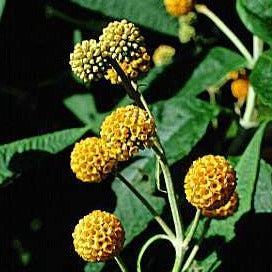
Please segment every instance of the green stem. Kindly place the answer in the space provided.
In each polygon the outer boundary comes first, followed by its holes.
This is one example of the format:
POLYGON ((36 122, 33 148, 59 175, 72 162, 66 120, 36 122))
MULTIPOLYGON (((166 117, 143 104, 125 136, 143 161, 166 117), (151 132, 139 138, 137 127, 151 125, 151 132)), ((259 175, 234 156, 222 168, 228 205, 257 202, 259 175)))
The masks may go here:
POLYGON ((76 19, 64 13, 49 5, 48 5, 46 6, 45 7, 45 12, 46 16, 51 17, 55 17, 66 22, 67 22, 80 28, 89 29, 96 31, 100 31, 103 26, 103 22, 97 22, 97 20, 94 20, 90 18, 89 19, 85 21, 76 19))
POLYGON ((178 208, 177 201, 171 176, 169 167, 166 161, 160 161, 162 171, 165 181, 168 198, 173 218, 175 229, 176 237, 182 241, 183 241, 183 232, 181 216, 178 208))
POLYGON ((122 272, 128 272, 128 270, 126 266, 120 256, 115 256, 114 258, 116 261, 119 267, 122 272))
POLYGON ((144 254, 148 247, 155 241, 161 239, 167 240, 171 242, 174 247, 174 245, 173 240, 169 237, 167 235, 161 234, 157 234, 159 235, 156 235, 147 240, 141 249, 138 256, 137 263, 137 272, 141 272, 141 261, 144 254))
POLYGON ((162 228, 168 236, 174 238, 174 234, 165 222, 159 215, 157 212, 147 200, 138 192, 124 176, 119 173, 116 174, 116 175, 131 191, 143 204, 154 217, 154 218, 162 228))
MULTIPOLYGON (((166 185, 168 198, 172 214, 175 227, 175 233, 178 239, 182 241, 183 239, 183 230, 181 216, 178 208, 177 201, 171 176, 164 150, 159 140, 158 136, 156 136, 154 142, 158 147, 153 149, 160 159, 160 163, 161 167, 164 177, 166 185)), ((151 118, 153 118, 151 113, 145 100, 137 88, 135 84, 132 85, 131 81, 127 77, 122 69, 116 61, 111 58, 108 58, 109 63, 110 63, 120 77, 122 81, 123 85, 126 90, 128 94, 137 104, 139 106, 145 109, 148 113, 151 118)))
POLYGON ((183 260, 183 256, 182 247, 181 249, 180 245, 177 245, 175 249, 176 249, 176 253, 175 260, 172 270, 172 272, 180 272, 182 265, 183 260))
POLYGON ((191 240, 196 230, 198 225, 201 212, 201 210, 199 209, 197 209, 193 222, 188 234, 187 235, 182 245, 182 246, 184 249, 184 251, 186 251, 191 240))
MULTIPOLYGON (((240 121, 241 126, 247 129, 254 127, 255 127, 259 124, 253 118, 255 107, 256 94, 252 86, 250 84, 247 96, 245 112, 243 117, 240 121)), ((263 41, 256 36, 253 36, 253 55, 254 63, 256 62, 259 57, 262 53, 263 49, 263 41)))
POLYGON ((236 47, 240 52, 246 59, 248 63, 248 68, 253 68, 254 62, 254 61, 251 55, 247 49, 240 40, 228 27, 219 17, 215 14, 205 5, 199 4, 195 4, 195 8, 197 12, 207 16, 210 20, 212 20, 215 24, 230 40, 236 47))
POLYGON ((142 102, 141 95, 133 86, 131 83, 131 81, 129 80, 124 72, 117 62, 117 61, 109 57, 107 59, 109 63, 114 69, 118 75, 119 76, 120 76, 122 83, 129 97, 133 100, 134 100, 137 105, 142 108, 146 108, 145 107, 142 102))
POLYGON ((210 225, 211 219, 207 219, 205 223, 204 222, 204 227, 200 237, 197 243, 193 248, 188 257, 181 271, 181 272, 185 272, 191 265, 197 253, 204 238, 208 230, 210 225))

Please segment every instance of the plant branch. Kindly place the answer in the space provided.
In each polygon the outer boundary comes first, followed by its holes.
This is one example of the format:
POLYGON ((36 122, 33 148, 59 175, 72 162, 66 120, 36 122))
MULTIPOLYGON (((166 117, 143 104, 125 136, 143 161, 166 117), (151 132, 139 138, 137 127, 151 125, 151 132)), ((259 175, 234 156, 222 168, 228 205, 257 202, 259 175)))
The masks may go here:
POLYGON ((193 222, 188 234, 187 235, 182 245, 182 248, 183 246, 184 250, 186 250, 197 228, 201 212, 201 210, 199 209, 197 209, 193 222))
MULTIPOLYGON (((254 121, 254 114, 255 106, 256 94, 252 86, 250 84, 247 96, 245 112, 243 117, 240 121, 241 126, 247 129, 258 126, 258 121, 257 123, 255 119, 254 121)), ((263 41, 256 36, 253 36, 253 54, 254 64, 262 53, 263 49, 263 41)))
POLYGON ((151 244, 157 240, 163 239, 166 240, 170 241, 174 247, 174 245, 173 240, 166 235, 162 234, 158 234, 148 239, 143 246, 140 251, 138 256, 137 263, 137 272, 141 272, 141 261, 144 254, 147 249, 151 244))
POLYGON ((116 261, 119 267, 122 272, 128 272, 128 270, 126 266, 120 256, 115 256, 114 258, 116 261))
POLYGON ((162 228, 169 237, 173 237, 174 239, 174 234, 165 222, 159 215, 157 212, 147 200, 138 192, 124 176, 119 173, 116 174, 116 175, 131 191, 143 204, 154 217, 154 218, 162 228))
POLYGON ((204 227, 200 237, 197 243, 193 248, 188 257, 181 271, 181 272, 185 272, 191 265, 197 253, 204 238, 208 230, 210 225, 211 219, 207 219, 204 224, 204 227))
POLYGON ((246 59, 248 63, 248 68, 253 68, 254 62, 254 61, 251 55, 247 49, 237 36, 233 33, 225 23, 214 13, 205 5, 201 4, 196 4, 195 7, 196 11, 206 16, 215 23, 215 24, 229 39, 246 59))

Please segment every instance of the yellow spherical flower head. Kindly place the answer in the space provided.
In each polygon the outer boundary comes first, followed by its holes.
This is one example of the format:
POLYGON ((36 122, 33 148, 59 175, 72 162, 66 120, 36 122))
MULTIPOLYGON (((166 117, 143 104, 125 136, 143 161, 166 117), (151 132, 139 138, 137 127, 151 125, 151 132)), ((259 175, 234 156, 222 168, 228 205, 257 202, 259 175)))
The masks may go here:
POLYGON ((95 262, 106 261, 110 259, 119 254, 123 247, 124 242, 125 238, 125 233, 121 223, 119 219, 114 215, 104 211, 96 210, 83 217, 75 227, 73 234, 72 233, 74 247, 79 256, 83 258, 86 261, 91 262, 95 262))
POLYGON ((164 0, 164 4, 166 9, 168 13, 174 16, 178 17, 182 15, 186 14, 192 10, 194 6, 194 1, 192 0, 164 0))
POLYGON ((217 209, 213 210, 202 209, 202 214, 207 217, 218 219, 223 219, 234 214, 237 211, 239 203, 239 198, 237 193, 235 192, 234 192, 229 201, 223 206, 217 209))
POLYGON ((73 53, 70 54, 70 62, 69 62, 73 72, 82 80, 85 82, 88 82, 94 80, 96 81, 103 78, 103 74, 106 69, 106 60, 105 56, 101 50, 100 46, 95 40, 91 39, 92 40, 85 40, 75 45, 73 53))
POLYGON ((165 45, 160 45, 154 52, 153 57, 153 61, 156 67, 157 66, 162 66, 171 62, 175 54, 175 48, 171 47, 173 46, 165 45))
POLYGON ((75 144, 74 148, 71 154, 71 161, 70 163, 72 171, 76 174, 76 177, 80 180, 84 182, 99 182, 104 179, 116 168, 117 164, 117 160, 111 156, 109 151, 107 148, 105 143, 99 138, 93 137, 88 138, 84 139, 79 142, 75 144))
POLYGON ((102 125, 100 134, 102 139, 106 142, 108 147, 111 151, 111 154, 117 158, 117 160, 123 161, 128 160, 132 156, 139 151, 139 148, 148 147, 150 144, 150 139, 155 133, 155 123, 153 119, 149 117, 146 111, 138 107, 133 105, 128 105, 130 106, 120 107, 105 119, 102 125))
MULTIPOLYGON (((127 76, 131 79, 135 79, 147 72, 150 68, 150 57, 146 49, 144 41, 144 37, 140 34, 140 30, 132 23, 125 20, 115 21, 108 24, 108 26, 103 29, 103 34, 99 37, 99 41, 101 48, 102 52, 109 57, 117 61, 127 76)), ((107 73, 105 78, 109 80, 115 84, 121 82, 116 73, 114 69, 108 69, 107 73)))
POLYGON ((203 209, 204 208, 210 210, 216 209, 226 204, 229 200, 235 189, 236 185, 236 175, 235 171, 228 161, 222 156, 206 155, 194 161, 187 174, 185 178, 185 183, 184 185, 186 197, 188 201, 197 208, 203 209))
POLYGON ((239 100, 244 100, 246 99, 249 87, 249 81, 247 77, 243 77, 235 80, 231 83, 231 91, 233 96, 239 100))

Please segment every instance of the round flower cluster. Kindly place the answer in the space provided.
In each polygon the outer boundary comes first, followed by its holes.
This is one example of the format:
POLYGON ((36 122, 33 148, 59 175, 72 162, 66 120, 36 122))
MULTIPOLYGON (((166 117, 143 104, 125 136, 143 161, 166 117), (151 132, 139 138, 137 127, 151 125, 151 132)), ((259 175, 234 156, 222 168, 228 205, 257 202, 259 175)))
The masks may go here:
POLYGON ((171 47, 173 46, 165 45, 161 45, 154 51, 153 58, 152 56, 155 66, 162 66, 171 62, 175 54, 175 48, 171 47))
POLYGON ((75 45, 73 53, 70 54, 70 60, 69 64, 71 65, 72 70, 75 74, 77 76, 82 80, 86 82, 94 80, 96 81, 103 78, 103 74, 106 68, 105 67, 106 60, 103 56, 105 55, 101 50, 100 45, 93 39, 89 40, 85 40, 75 45))
POLYGON ((236 186, 236 175, 235 171, 227 160, 223 156, 206 155, 194 161, 187 174, 185 178, 185 182, 184 186, 187 200, 193 205, 197 208, 202 209, 213 210, 218 208, 224 205, 228 202, 234 191, 236 186))
POLYGON ((78 223, 75 227, 73 234, 72 233, 74 247, 79 256, 83 258, 86 261, 91 262, 95 262, 106 261, 110 259, 119 254, 123 247, 124 242, 125 238, 125 233, 122 225, 119 219, 114 215, 104 211, 96 210, 80 219, 78 223))
MULTIPOLYGON (((125 20, 116 21, 109 23, 107 27, 103 29, 103 34, 99 37, 99 41, 102 49, 105 54, 118 62, 121 67, 127 76, 132 80, 149 71, 150 67, 150 57, 147 52, 144 42, 144 37, 140 35, 139 29, 132 23, 125 20)), ((114 84, 122 82, 113 68, 107 70, 105 78, 109 80, 114 84)))
POLYGON ((116 156, 117 160, 121 161, 125 161, 129 159, 132 155, 138 152, 140 147, 141 148, 144 146, 149 147, 150 138, 155 135, 155 123, 153 119, 149 117, 148 113, 144 110, 138 107, 133 105, 128 105, 130 106, 120 107, 105 119, 102 125, 100 134, 102 139, 106 142, 107 146, 112 154, 116 156))
POLYGON ((164 0, 164 4, 167 11, 167 12, 173 16, 179 17, 180 16, 185 14, 189 12, 193 9, 194 5, 194 1, 192 0, 164 0))
POLYGON ((220 207, 220 208, 213 210, 202 209, 202 214, 207 217, 219 219, 223 219, 234 214, 237 211, 239 202, 239 198, 237 193, 235 192, 234 192, 231 197, 229 201, 225 205, 220 207))
POLYGON ((99 182, 107 177, 117 166, 117 160, 111 155, 104 142, 99 138, 94 137, 90 137, 80 141, 80 142, 75 144, 74 148, 71 154, 71 161, 70 163, 72 171, 76 174, 76 177, 80 180, 84 182, 99 182))
POLYGON ((103 29, 103 33, 99 38, 99 42, 93 39, 84 41, 75 45, 74 52, 70 54, 70 64, 73 72, 81 79, 85 82, 94 80, 98 80, 104 77, 109 80, 114 84, 120 83, 121 81, 114 69, 111 66, 108 58, 114 59, 120 66, 128 77, 129 79, 134 80, 150 70, 150 57, 146 49, 144 42, 144 38, 140 33, 139 29, 132 23, 126 21, 128 20, 122 20, 120 21, 115 21, 108 24, 108 26, 103 29))

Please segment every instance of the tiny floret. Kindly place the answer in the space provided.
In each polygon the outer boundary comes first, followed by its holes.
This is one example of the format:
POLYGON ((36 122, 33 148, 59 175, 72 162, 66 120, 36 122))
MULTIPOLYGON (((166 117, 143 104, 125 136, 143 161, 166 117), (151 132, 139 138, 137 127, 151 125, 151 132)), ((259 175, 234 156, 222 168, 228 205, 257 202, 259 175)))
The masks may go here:
POLYGON ((139 148, 147 147, 150 146, 150 138, 155 135, 155 124, 154 119, 149 117, 148 113, 144 110, 138 107, 133 105, 128 105, 130 106, 120 107, 105 119, 102 125, 100 134, 102 139, 107 143, 107 146, 111 152, 112 156, 115 156, 119 161, 123 161, 128 160, 132 156, 139 151, 139 148))
POLYGON ((70 54, 70 65, 75 75, 85 82, 89 82, 93 80, 97 81, 103 78, 103 74, 106 69, 106 59, 102 53, 100 46, 94 39, 89 40, 85 40, 75 45, 73 53, 70 54))
POLYGON ((119 219, 114 215, 104 211, 96 210, 80 219, 78 223, 75 227, 73 234, 72 233, 74 247, 79 256, 86 261, 91 262, 103 262, 108 260, 119 254, 123 247, 124 242, 125 238, 125 233, 122 225, 119 219))
POLYGON ((245 100, 245 99, 247 96, 248 91, 249 87, 249 81, 245 76, 244 78, 240 78, 235 80, 231 83, 231 91, 233 96, 239 100, 245 100))
POLYGON ((236 175, 235 171, 228 161, 222 156, 206 155, 194 161, 188 172, 186 176, 184 185, 186 197, 191 204, 197 208, 211 210, 216 209, 226 204, 229 200, 235 189, 236 185, 236 175))
POLYGON ((117 160, 110 155, 110 152, 107 148, 105 143, 99 138, 93 137, 88 138, 84 139, 79 142, 75 144, 74 148, 71 154, 71 161, 70 163, 72 171, 76 174, 76 177, 80 180, 84 182, 99 182, 107 177, 117 166, 117 160))
POLYGON ((179 17, 180 16, 186 14, 192 10, 194 6, 194 1, 192 0, 164 0, 164 4, 167 11, 167 12, 173 16, 179 17))
POLYGON ((153 56, 153 61, 156 67, 157 66, 163 66, 163 65, 171 63, 175 54, 176 49, 171 46, 167 45, 161 45, 155 49, 153 56))
POLYGON ((234 192, 229 201, 223 206, 217 209, 213 210, 202 209, 202 214, 207 217, 218 219, 223 219, 232 215, 237 211, 239 203, 239 198, 237 193, 235 192, 234 192))

